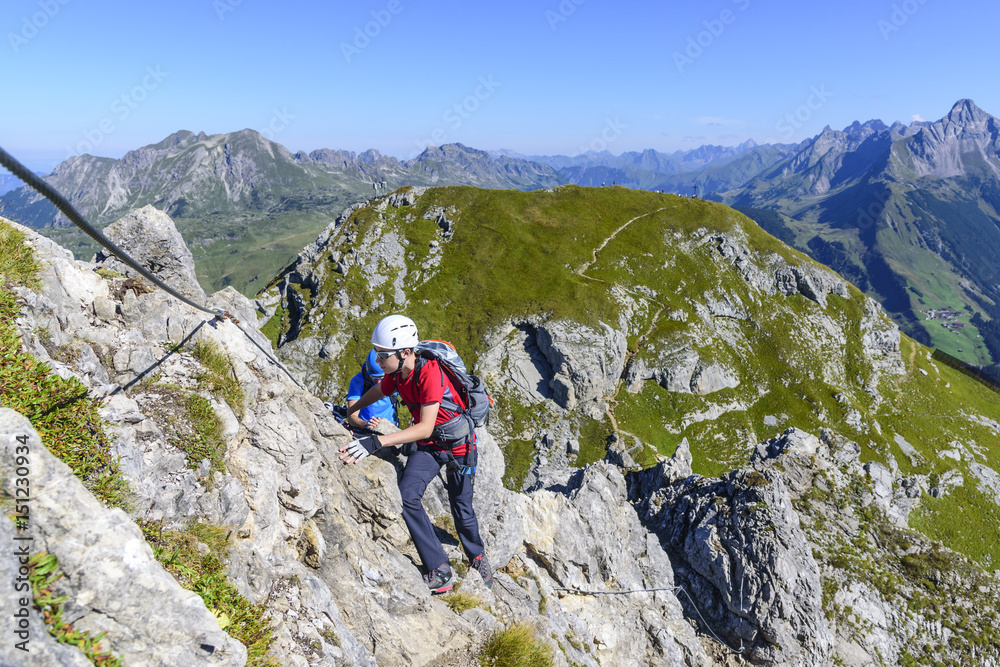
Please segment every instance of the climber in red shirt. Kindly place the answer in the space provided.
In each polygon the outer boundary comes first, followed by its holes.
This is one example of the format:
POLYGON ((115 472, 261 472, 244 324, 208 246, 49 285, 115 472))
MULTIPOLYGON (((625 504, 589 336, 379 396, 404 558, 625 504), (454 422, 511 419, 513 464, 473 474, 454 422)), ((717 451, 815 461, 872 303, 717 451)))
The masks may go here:
POLYGON ((353 413, 396 391, 411 413, 412 421, 407 428, 392 434, 364 436, 342 447, 340 459, 346 464, 356 463, 382 447, 408 445, 409 455, 399 485, 403 505, 402 514, 423 564, 424 578, 433 593, 443 593, 453 588, 453 574, 444 550, 422 505, 422 498, 427 487, 443 466, 447 466, 447 486, 452 514, 460 540, 473 568, 479 572, 488 587, 492 587, 492 570, 487 559, 472 501, 477 460, 477 437, 471 419, 461 411, 466 408, 447 374, 435 359, 422 360, 419 372, 414 348, 419 341, 415 324, 406 316, 390 315, 378 324, 372 336, 378 362, 385 374, 381 383, 375 385, 348 409, 348 414, 353 413), (442 404, 457 406, 458 411, 443 409, 442 404))

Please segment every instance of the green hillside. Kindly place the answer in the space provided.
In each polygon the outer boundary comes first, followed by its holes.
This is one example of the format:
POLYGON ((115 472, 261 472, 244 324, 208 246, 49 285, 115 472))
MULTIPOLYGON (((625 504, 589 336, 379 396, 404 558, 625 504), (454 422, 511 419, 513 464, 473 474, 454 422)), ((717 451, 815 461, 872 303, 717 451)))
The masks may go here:
MULTIPOLYGON (((942 183, 934 179, 917 189, 894 186, 878 194, 856 188, 840 197, 807 198, 800 201, 780 200, 779 205, 785 225, 774 228, 783 238, 833 268, 881 302, 907 333, 930 345, 973 364, 990 365, 996 354, 973 319, 977 312, 989 322, 1000 313, 990 295, 990 280, 1000 248, 1000 237, 980 231, 996 226, 980 201, 960 182, 942 183), (944 327, 927 314, 929 310, 954 312, 944 327), (872 219, 864 212, 870 208, 877 214, 872 219), (853 209, 842 208, 841 203, 856 205, 853 209)), ((766 226, 777 213, 769 210, 746 208, 747 213, 766 226)))
MULTIPOLYGON (((411 206, 396 208, 377 203, 357 211, 334 234, 307 270, 299 265, 289 277, 293 304, 286 301, 268 324, 290 362, 311 368, 318 391, 336 400, 366 349, 373 324, 389 312, 405 312, 417 322, 422 337, 451 339, 472 367, 516 324, 530 321, 563 321, 594 329, 605 323, 627 335, 629 365, 643 363, 653 368, 679 346, 688 346, 703 360, 732 370, 740 384, 705 395, 668 391, 651 379, 634 394, 620 381, 604 418, 595 420, 546 402, 528 403, 504 379, 504 369, 482 369, 499 404, 493 426, 508 453, 508 485, 518 486, 535 448, 534 437, 558 419, 570 420, 581 444, 576 466, 603 458, 609 439, 643 442, 630 453, 640 466, 655 462, 657 455, 670 455, 684 437, 690 442, 696 472, 713 475, 744 465, 756 444, 792 426, 817 434, 825 428, 860 443, 863 460, 897 465, 903 475, 940 476, 955 468, 966 481, 965 491, 928 502, 914 520, 928 535, 943 538, 956 528, 946 509, 960 502, 966 515, 987 518, 986 533, 1000 538, 995 497, 978 489, 969 459, 942 458, 937 452, 961 445, 981 454, 977 462, 1000 470, 1000 396, 965 376, 929 359, 930 350, 904 336, 895 363, 875 357, 862 341, 873 330, 891 331, 889 321, 853 286, 844 298, 829 293, 826 308, 803 295, 765 294, 744 277, 752 263, 765 273, 785 265, 820 272, 824 269, 725 205, 687 198, 615 188, 564 187, 527 193, 454 187, 430 189, 411 206), (331 358, 297 357, 290 350, 310 339, 335 341, 342 349, 331 358), (741 316, 708 316, 708 302, 732 303, 741 316), (747 249, 739 262, 720 254, 721 238, 747 249), (450 241, 443 233, 435 212, 444 210, 453 224, 450 241), (899 438, 912 445, 920 456, 912 460, 900 449, 899 438), (355 258, 345 274, 334 268, 345 257, 355 258), (335 308, 332 303, 345 298, 358 309, 335 308), (400 248, 402 257, 377 249, 400 248)), ((1000 539, 981 540, 972 532, 956 546, 984 564, 1000 557, 1000 539)), ((264 296, 275 299, 280 280, 264 296)))

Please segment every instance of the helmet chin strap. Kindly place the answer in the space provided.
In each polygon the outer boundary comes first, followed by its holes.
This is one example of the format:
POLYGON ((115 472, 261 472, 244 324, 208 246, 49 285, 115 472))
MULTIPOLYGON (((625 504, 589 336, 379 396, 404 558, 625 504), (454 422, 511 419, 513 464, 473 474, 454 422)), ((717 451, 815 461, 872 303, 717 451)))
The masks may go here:
POLYGON ((388 375, 395 375, 399 373, 402 369, 403 365, 403 361, 401 355, 401 350, 395 350, 394 355, 397 360, 397 368, 388 375))

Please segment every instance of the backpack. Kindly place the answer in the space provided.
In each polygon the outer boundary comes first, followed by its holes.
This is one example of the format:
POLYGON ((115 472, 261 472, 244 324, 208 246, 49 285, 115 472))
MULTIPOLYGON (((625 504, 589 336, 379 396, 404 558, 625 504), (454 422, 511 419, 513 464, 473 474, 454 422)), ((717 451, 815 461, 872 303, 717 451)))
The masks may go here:
MULTIPOLYGON (((489 395, 485 386, 477 376, 468 373, 464 362, 451 342, 434 340, 425 340, 418 343, 414 349, 416 360, 415 368, 418 383, 423 380, 420 374, 427 360, 437 360, 440 368, 447 375, 452 385, 466 406, 464 409, 457 403, 445 397, 440 405, 443 409, 461 414, 475 427, 486 425, 493 400, 489 395)), ((445 444, 457 445, 466 441, 470 434, 471 429, 451 422, 466 421, 454 419, 439 425, 435 429, 435 435, 445 444)))

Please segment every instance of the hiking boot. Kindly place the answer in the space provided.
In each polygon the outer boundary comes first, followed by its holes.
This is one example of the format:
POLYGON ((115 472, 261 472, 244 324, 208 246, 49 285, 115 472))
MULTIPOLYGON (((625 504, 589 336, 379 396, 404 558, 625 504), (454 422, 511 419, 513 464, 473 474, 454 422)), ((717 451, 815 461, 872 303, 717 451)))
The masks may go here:
POLYGON ((492 589, 493 581, 493 571, 489 562, 484 552, 471 561, 471 567, 479 572, 482 578, 484 583, 488 589, 492 589))
POLYGON ((446 564, 423 575, 423 579, 430 589, 432 594, 440 594, 452 590, 453 586, 453 576, 452 571, 449 565, 446 564))

